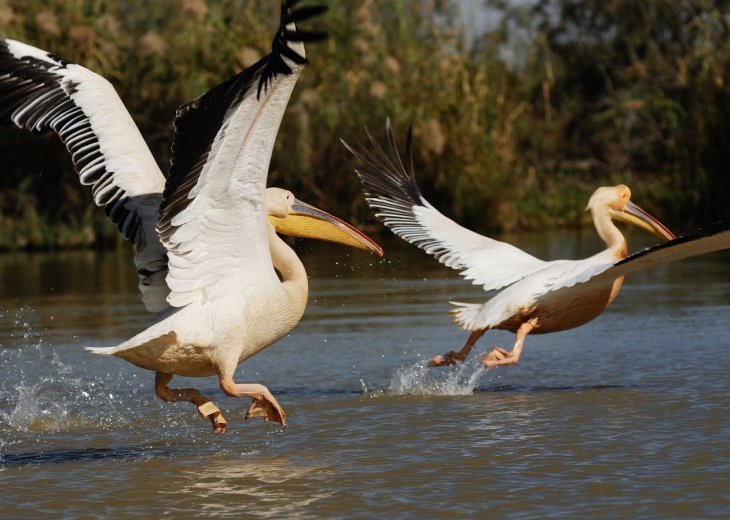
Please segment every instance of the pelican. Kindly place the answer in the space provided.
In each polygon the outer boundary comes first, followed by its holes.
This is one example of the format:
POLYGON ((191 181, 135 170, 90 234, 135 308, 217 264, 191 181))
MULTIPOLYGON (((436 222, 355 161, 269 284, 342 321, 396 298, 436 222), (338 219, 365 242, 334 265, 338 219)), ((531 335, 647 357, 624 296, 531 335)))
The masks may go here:
POLYGON ((253 398, 245 417, 259 417, 285 425, 285 412, 265 385, 234 382, 235 366, 285 336, 301 319, 309 296, 306 272, 298 256, 276 233, 329 240, 383 254, 378 245, 348 224, 295 198, 288 190, 264 187, 275 137, 295 82, 307 62, 303 43, 326 37, 321 33, 301 31, 294 24, 324 12, 324 7, 291 8, 298 0, 283 1, 280 22, 270 53, 257 63, 177 110, 168 177, 163 176, 133 121, 109 82, 83 67, 17 41, 0 39, 0 119, 35 132, 55 131, 68 148, 82 184, 90 185, 95 202, 133 245, 142 299, 147 310, 160 314, 148 328, 118 346, 88 349, 98 354, 116 356, 156 373, 155 392, 162 400, 193 402, 201 416, 209 418, 215 433, 224 433, 227 423, 218 408, 195 388, 169 389, 173 375, 200 377, 217 375, 223 392, 228 396, 253 398))
POLYGON ((626 185, 598 188, 590 198, 586 209, 591 212, 595 228, 608 248, 584 260, 542 261, 509 244, 480 235, 461 226, 438 211, 422 196, 416 183, 412 159, 412 132, 410 128, 406 142, 406 163, 401 160, 389 119, 386 124, 389 155, 366 128, 372 151, 361 145, 356 149, 341 141, 364 166, 355 169, 363 184, 367 200, 379 219, 397 235, 434 256, 445 265, 461 271, 461 276, 488 291, 502 290, 484 304, 452 303, 457 306, 452 312, 455 322, 471 333, 462 349, 434 357, 430 366, 452 365, 465 359, 479 338, 489 329, 509 330, 517 335, 511 352, 496 346, 481 360, 487 368, 518 363, 527 335, 565 330, 580 326, 599 316, 617 296, 625 276, 631 272, 730 247, 730 222, 722 222, 698 231, 693 235, 677 238, 661 223, 630 201, 631 193, 626 185), (666 242, 628 256, 626 240, 612 220, 629 223, 650 232, 666 242))

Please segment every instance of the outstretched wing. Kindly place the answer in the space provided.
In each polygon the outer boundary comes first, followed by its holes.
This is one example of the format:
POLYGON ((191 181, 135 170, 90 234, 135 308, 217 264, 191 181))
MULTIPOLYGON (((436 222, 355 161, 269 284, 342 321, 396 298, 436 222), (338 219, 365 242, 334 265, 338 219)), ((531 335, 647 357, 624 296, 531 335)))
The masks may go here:
POLYGON ((13 40, 0 39, 0 123, 11 123, 36 133, 52 131, 58 134, 70 153, 81 183, 90 186, 96 204, 103 207, 109 218, 135 247, 135 259, 143 300, 148 310, 155 312, 167 307, 165 299, 168 292, 164 279, 167 264, 166 253, 155 232, 157 212, 164 184, 164 178, 136 126, 110 83, 101 77, 85 68, 36 48, 13 40))
POLYGON ((554 291, 580 284, 603 286, 622 276, 641 270, 720 250, 730 249, 730 221, 722 221, 701 229, 689 235, 679 237, 673 240, 650 247, 631 255, 624 259, 612 264, 597 265, 590 269, 570 273, 563 277, 550 289, 554 291))
POLYGON ((158 224, 160 238, 169 252, 169 274, 166 280, 171 291, 168 301, 176 307, 223 296, 233 288, 240 293, 248 283, 277 281, 268 246, 264 195, 269 162, 281 119, 298 76, 306 62, 303 42, 324 38, 325 34, 299 31, 294 23, 321 14, 326 7, 310 7, 291 12, 290 8, 298 1, 283 2, 279 29, 273 41, 271 53, 252 66, 193 101, 180 107, 176 118, 169 175, 164 191, 158 224))
POLYGON ((386 128, 390 157, 366 129, 372 148, 372 152, 362 146, 357 150, 342 141, 349 151, 365 165, 355 170, 365 187, 366 200, 376 212, 376 216, 397 235, 423 249, 447 266, 460 270, 463 277, 477 285, 482 285, 486 291, 498 289, 509 285, 542 268, 546 263, 511 245, 478 234, 461 226, 441 213, 423 198, 416 184, 412 159, 412 133, 410 128, 406 143, 406 164, 403 163, 398 152, 390 120, 386 120, 386 128))

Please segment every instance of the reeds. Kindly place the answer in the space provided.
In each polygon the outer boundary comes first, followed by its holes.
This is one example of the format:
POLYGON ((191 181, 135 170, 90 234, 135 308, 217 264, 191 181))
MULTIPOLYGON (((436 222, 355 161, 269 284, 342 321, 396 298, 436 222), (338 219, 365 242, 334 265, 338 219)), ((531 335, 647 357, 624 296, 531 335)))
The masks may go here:
MULTIPOLYGON (((404 140, 408 125, 414 125, 416 174, 424 195, 451 218, 480 231, 585 225, 589 220, 582 210, 591 191, 600 184, 628 182, 643 205, 663 216, 670 205, 686 212, 705 204, 707 216, 729 211, 725 203, 712 197, 730 189, 730 179, 715 193, 718 165, 727 164, 727 151, 706 148, 710 143, 727 144, 729 131, 691 143, 682 137, 711 129, 718 133, 730 114, 726 69, 719 55, 704 56, 704 63, 715 64, 711 74, 715 87, 700 90, 701 99, 691 99, 693 60, 676 60, 676 86, 647 85, 647 67, 655 74, 657 59, 607 71, 616 90, 594 99, 576 87, 575 67, 538 28, 523 47, 521 67, 501 58, 510 41, 508 24, 496 27, 473 42, 464 42, 456 23, 457 1, 360 0, 356 2, 328 1, 329 13, 312 24, 330 34, 328 41, 307 47, 311 65, 302 76, 284 118, 271 163, 269 184, 287 187, 302 198, 358 222, 373 223, 350 159, 338 139, 363 140, 365 126, 382 139, 386 116, 392 119, 398 137, 404 140)), ((172 119, 176 108, 267 54, 278 17, 279 3, 259 0, 0 0, 0 35, 25 41, 88 67, 111 81, 130 111, 164 172, 168 167, 172 119)), ((63 147, 52 138, 39 138, 13 129, 0 130, 0 150, 4 165, 0 183, 0 247, 48 247, 118 243, 117 232, 92 205, 90 194, 80 185, 63 147)), ((580 47, 585 63, 602 54, 602 46, 580 47)), ((582 74, 593 73, 589 63, 582 74)))

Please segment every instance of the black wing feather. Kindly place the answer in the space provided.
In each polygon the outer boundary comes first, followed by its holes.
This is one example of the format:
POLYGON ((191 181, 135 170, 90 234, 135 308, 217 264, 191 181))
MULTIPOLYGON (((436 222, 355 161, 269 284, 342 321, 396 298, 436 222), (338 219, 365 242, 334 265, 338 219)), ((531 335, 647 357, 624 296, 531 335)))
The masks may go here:
POLYGON ((372 151, 358 142, 358 150, 342 140, 343 145, 364 164, 355 169, 365 189, 366 199, 381 220, 396 233, 403 236, 399 231, 402 224, 413 223, 416 219, 412 208, 425 205, 415 178, 412 156, 412 127, 409 127, 406 143, 406 163, 404 164, 398 151, 391 122, 387 118, 386 125, 386 133, 390 155, 387 154, 366 127, 366 133, 371 145, 372 151))
MULTIPOLYGON (((107 170, 98 140, 84 111, 70 97, 78 86, 73 82, 66 80, 57 71, 68 67, 73 62, 47 54, 56 63, 50 63, 32 56, 18 58, 11 52, 7 41, 0 39, 0 124, 13 124, 37 134, 52 131, 58 134, 71 155, 74 167, 83 185, 92 185, 92 193, 98 205, 103 206, 114 200, 124 199, 125 192, 110 181, 114 173, 107 170)), ((140 217, 132 212, 117 207, 105 210, 114 224, 118 225, 125 238, 138 246, 140 225, 124 226, 124 222, 129 218, 139 221, 140 217)))
POLYGON ((730 248, 730 221, 720 221, 697 230, 690 234, 641 250, 614 264, 613 269, 641 262, 646 263, 646 267, 667 263, 666 258, 670 257, 674 261, 702 254, 730 248))
POLYGON ((172 219, 193 201, 187 196, 197 183, 211 151, 214 142, 223 124, 226 114, 240 103, 257 82, 257 98, 266 91, 277 76, 292 74, 292 69, 284 62, 283 56, 300 65, 307 63, 307 59, 288 48, 287 41, 303 41, 308 38, 320 39, 327 36, 320 33, 310 33, 287 29, 288 24, 316 16, 326 11, 327 7, 309 7, 290 12, 291 7, 297 4, 298 0, 283 1, 279 28, 273 41, 271 53, 250 67, 196 99, 178 108, 175 120, 170 169, 164 191, 158 223, 158 233, 163 241, 169 243, 169 238, 177 228, 171 225, 172 219))

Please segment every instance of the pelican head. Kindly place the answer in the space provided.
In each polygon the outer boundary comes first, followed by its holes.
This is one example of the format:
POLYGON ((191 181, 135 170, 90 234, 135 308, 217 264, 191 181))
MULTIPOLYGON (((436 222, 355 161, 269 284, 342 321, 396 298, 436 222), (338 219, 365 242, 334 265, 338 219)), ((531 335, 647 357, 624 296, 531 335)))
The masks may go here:
POLYGON ((673 233, 656 219, 636 205, 630 200, 631 192, 628 186, 622 184, 611 187, 602 187, 597 189, 590 198, 586 209, 591 211, 595 220, 598 215, 605 212, 610 218, 637 226, 666 241, 674 239, 673 233))
POLYGON ((296 199, 290 191, 278 188, 267 188, 265 195, 265 205, 269 221, 277 232, 285 235, 329 241, 377 253, 382 257, 383 249, 361 232, 345 222, 315 207, 296 199))

